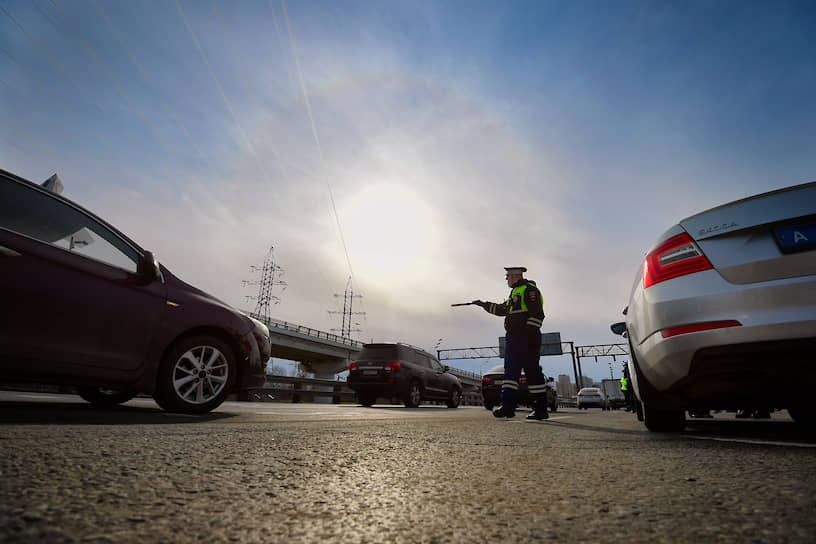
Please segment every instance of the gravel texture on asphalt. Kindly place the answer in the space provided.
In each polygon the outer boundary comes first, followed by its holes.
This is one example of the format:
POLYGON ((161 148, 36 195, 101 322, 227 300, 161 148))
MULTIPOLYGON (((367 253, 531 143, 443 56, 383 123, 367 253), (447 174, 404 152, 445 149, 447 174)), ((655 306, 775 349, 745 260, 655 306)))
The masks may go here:
POLYGON ((3 425, 0 434, 0 542, 109 543, 136 542, 283 542, 436 543, 459 542, 693 542, 812 542, 816 527, 816 454, 815 450, 690 440, 644 431, 628 414, 608 414, 609 429, 580 423, 589 419, 576 414, 543 422, 497 421, 484 410, 459 410, 455 418, 440 409, 438 417, 370 420, 258 422, 233 423, 218 421, 140 425, 3 425))

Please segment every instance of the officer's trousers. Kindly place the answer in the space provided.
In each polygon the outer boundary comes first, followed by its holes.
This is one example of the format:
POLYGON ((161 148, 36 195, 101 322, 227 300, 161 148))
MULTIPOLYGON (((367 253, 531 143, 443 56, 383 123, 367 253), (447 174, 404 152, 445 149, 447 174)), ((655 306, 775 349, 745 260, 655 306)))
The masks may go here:
POLYGON ((502 406, 512 409, 516 408, 520 375, 523 368, 526 377, 527 385, 533 400, 533 411, 546 411, 546 383, 539 363, 541 339, 540 332, 536 342, 532 343, 527 335, 513 335, 507 333, 505 340, 504 378, 502 388, 501 402, 502 406))

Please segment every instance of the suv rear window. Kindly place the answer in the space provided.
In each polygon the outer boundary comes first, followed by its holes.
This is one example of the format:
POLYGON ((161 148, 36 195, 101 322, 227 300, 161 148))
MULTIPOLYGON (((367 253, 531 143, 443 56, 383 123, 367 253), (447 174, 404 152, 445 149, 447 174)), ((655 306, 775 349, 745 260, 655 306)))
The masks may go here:
POLYGON ((363 346, 358 357, 359 360, 386 360, 391 361, 399 359, 398 352, 398 346, 394 345, 368 345, 363 346))

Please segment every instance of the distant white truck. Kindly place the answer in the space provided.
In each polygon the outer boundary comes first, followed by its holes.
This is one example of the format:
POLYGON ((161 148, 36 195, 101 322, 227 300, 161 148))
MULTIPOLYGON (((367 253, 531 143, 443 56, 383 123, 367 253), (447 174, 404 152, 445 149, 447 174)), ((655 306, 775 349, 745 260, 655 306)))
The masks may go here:
POLYGON ((620 379, 602 379, 601 389, 607 399, 609 409, 618 409, 626 406, 625 396, 621 389, 620 379))

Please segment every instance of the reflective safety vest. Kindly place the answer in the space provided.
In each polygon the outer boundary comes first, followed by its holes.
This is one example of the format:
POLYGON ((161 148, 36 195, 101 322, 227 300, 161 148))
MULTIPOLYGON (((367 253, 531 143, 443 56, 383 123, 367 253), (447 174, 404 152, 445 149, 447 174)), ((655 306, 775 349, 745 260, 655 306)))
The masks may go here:
POLYGON ((488 303, 483 307, 488 313, 505 317, 505 329, 508 333, 519 334, 531 331, 538 331, 542 324, 544 317, 542 305, 541 294, 534 281, 523 279, 513 286, 507 300, 501 304, 493 303, 488 303))
POLYGON ((621 390, 623 391, 627 391, 628 389, 628 382, 629 380, 625 377, 624 377, 620 379, 621 385, 621 390))
POLYGON ((525 298, 525 294, 528 284, 524 283, 513 288, 506 303, 509 314, 528 310, 525 298))

